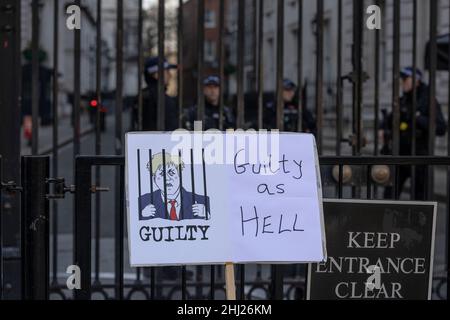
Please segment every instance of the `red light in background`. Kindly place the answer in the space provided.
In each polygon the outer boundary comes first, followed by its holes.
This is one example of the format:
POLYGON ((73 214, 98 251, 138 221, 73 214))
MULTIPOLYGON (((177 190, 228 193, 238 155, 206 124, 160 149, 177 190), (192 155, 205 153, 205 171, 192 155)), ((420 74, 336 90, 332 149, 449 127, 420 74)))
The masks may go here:
POLYGON ((97 107, 98 105, 98 104, 97 100, 91 100, 90 102, 90 106, 93 107, 97 107))

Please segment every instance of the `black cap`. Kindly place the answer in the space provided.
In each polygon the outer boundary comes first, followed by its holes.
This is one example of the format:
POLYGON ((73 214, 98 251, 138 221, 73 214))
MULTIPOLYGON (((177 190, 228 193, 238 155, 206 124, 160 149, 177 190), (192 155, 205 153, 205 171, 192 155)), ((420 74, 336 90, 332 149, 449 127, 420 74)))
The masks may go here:
POLYGON ((220 78, 217 76, 209 76, 204 79, 203 83, 205 86, 210 85, 220 86, 220 78))
MULTIPOLYGON (((404 67, 400 72, 400 77, 403 79, 410 77, 413 77, 414 73, 414 68, 412 67, 404 67)), ((416 78, 417 80, 421 80, 422 78, 422 74, 421 70, 420 70, 416 68, 416 78)))
MULTIPOLYGON (((158 68, 159 58, 157 57, 151 57, 146 60, 145 65, 144 73, 146 73, 150 74, 158 72, 158 68)), ((165 58, 163 64, 164 69, 173 69, 177 68, 177 66, 173 64, 169 64, 165 58)))
POLYGON ((296 89, 296 84, 292 81, 289 79, 284 79, 283 82, 283 88, 286 90, 292 90, 296 89))

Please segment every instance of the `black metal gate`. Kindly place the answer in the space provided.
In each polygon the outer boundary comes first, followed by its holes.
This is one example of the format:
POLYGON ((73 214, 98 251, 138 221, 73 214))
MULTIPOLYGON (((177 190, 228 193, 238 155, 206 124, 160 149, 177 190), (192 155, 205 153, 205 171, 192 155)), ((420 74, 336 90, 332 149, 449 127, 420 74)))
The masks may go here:
MULTIPOLYGON (((123 176, 125 159, 121 156, 77 156, 76 161, 76 185, 69 188, 65 186, 62 180, 49 178, 49 156, 22 157, 22 179, 20 188, 12 183, 2 185, 2 192, 20 192, 22 207, 22 247, 21 251, 22 285, 22 296, 26 299, 47 299, 53 296, 65 299, 91 299, 96 293, 105 299, 133 299, 137 294, 147 299, 214 299, 224 294, 224 284, 223 269, 218 266, 197 266, 195 279, 186 280, 186 267, 179 267, 180 277, 169 281, 157 277, 161 268, 137 268, 134 279, 124 279, 124 258, 127 254, 124 244, 124 206, 123 199, 115 217, 114 250, 114 279, 112 283, 106 283, 100 278, 98 266, 93 273, 90 266, 99 264, 99 255, 92 256, 92 243, 98 245, 100 234, 92 235, 92 229, 99 227, 92 219, 92 194, 107 190, 92 185, 92 167, 97 166, 116 166, 121 172, 120 189, 124 188, 123 176), (49 202, 62 197, 68 191, 75 192, 74 250, 73 263, 81 269, 81 290, 69 290, 65 283, 50 282, 50 238, 49 225, 52 221, 49 212, 49 202), (205 269, 209 275, 209 280, 204 279, 205 269)), ((380 199, 381 186, 374 182, 371 169, 380 164, 390 166, 392 171, 397 172, 401 166, 425 166, 436 168, 450 168, 450 158, 446 157, 320 157, 325 192, 338 198, 369 199, 380 199), (349 166, 355 178, 353 183, 346 180, 344 166, 349 166), (334 179, 329 170, 335 167, 338 169, 338 180, 334 179)), ((305 297, 306 269, 300 265, 287 267, 271 266, 270 275, 266 280, 262 276, 262 269, 270 266, 256 266, 257 273, 250 276, 246 274, 244 265, 239 265, 238 290, 240 299, 300 299, 305 297)), ((434 298, 446 299, 445 290, 449 273, 448 268, 446 274, 434 277, 433 288, 434 298)), ((398 176, 394 174, 390 185, 396 187, 398 176)), ((447 255, 450 247, 446 238, 447 255)), ((52 252, 54 260, 59 252, 52 252)))

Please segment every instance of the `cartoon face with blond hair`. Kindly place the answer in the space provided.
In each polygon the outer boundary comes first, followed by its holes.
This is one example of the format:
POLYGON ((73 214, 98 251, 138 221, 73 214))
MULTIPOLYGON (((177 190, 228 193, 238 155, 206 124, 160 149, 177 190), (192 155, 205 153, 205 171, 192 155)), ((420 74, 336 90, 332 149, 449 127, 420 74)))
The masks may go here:
POLYGON ((176 221, 190 219, 207 219, 209 214, 209 197, 202 196, 185 190, 182 185, 181 173, 184 168, 184 163, 180 157, 169 154, 158 153, 153 156, 151 160, 147 165, 147 169, 151 172, 152 181, 157 190, 143 195, 139 197, 140 205, 139 220, 148 220, 156 218, 166 219, 176 221))
MULTIPOLYGON (((166 154, 165 157, 166 163, 164 168, 164 166, 162 153, 160 153, 155 155, 152 159, 152 173, 153 181, 158 189, 160 189, 163 193, 166 191, 168 196, 175 196, 179 193, 180 189, 180 177, 181 173, 179 170, 184 170, 184 164, 181 159, 177 156, 171 156, 170 154, 166 154), (166 190, 164 188, 164 178, 166 179, 166 190), (166 173, 165 178, 164 175, 164 169, 166 173)), ((150 163, 146 166, 150 171, 150 163)))

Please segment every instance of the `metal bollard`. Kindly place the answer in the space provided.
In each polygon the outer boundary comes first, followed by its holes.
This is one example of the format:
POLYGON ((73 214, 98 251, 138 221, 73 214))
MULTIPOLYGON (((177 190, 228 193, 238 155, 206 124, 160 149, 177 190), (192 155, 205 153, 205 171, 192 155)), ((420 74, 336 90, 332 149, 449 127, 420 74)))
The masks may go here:
POLYGON ((49 202, 46 196, 49 190, 46 180, 49 176, 49 156, 27 156, 22 158, 22 186, 23 190, 22 197, 21 236, 22 264, 22 298, 28 300, 47 300, 49 297, 49 202))

